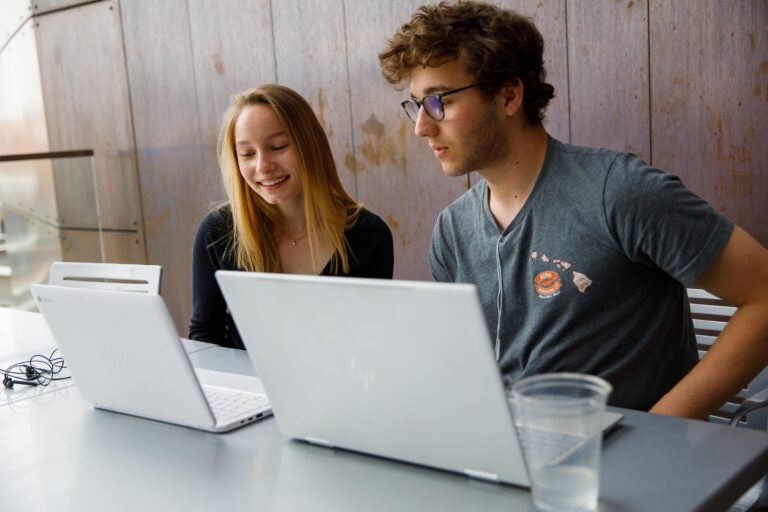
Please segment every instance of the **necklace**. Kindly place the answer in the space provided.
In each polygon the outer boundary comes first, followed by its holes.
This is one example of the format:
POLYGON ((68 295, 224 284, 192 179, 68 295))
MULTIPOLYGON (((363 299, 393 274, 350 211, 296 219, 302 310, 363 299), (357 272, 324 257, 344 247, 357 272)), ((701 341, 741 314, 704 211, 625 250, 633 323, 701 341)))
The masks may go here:
POLYGON ((307 236, 307 232, 305 231, 304 233, 295 238, 290 237, 286 235, 286 237, 290 242, 292 246, 296 246, 298 242, 307 236))

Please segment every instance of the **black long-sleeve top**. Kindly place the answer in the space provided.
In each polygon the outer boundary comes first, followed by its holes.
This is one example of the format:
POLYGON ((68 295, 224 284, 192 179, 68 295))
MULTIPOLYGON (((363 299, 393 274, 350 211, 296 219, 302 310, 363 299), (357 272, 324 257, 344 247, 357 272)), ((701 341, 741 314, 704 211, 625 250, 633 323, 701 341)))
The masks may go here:
MULTIPOLYGON (((214 275, 216 270, 243 270, 237 267, 233 251, 227 250, 233 229, 233 221, 229 205, 208 213, 199 227, 193 246, 193 310, 189 325, 189 338, 212 343, 227 347, 244 349, 243 344, 214 275)), ((365 209, 360 212, 354 225, 344 233, 347 243, 350 270, 343 274, 339 268, 339 276, 392 279, 394 262, 392 234, 386 223, 376 215, 365 209)), ((330 261, 319 275, 333 275, 330 261)))

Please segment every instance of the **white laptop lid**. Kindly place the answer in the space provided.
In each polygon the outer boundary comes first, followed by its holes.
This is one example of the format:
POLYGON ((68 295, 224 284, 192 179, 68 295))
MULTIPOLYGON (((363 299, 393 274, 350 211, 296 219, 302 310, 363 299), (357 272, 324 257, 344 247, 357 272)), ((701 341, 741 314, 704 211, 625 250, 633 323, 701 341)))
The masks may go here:
POLYGON ((175 327, 163 300, 159 295, 44 285, 32 285, 32 294, 47 323, 82 396, 96 407, 177 424, 209 430, 214 427, 215 421, 182 345, 175 327))
POLYGON ((216 276, 248 352, 270 398, 278 425, 284 435, 330 445, 525 486, 530 485, 475 287, 471 285, 218 271, 216 276))

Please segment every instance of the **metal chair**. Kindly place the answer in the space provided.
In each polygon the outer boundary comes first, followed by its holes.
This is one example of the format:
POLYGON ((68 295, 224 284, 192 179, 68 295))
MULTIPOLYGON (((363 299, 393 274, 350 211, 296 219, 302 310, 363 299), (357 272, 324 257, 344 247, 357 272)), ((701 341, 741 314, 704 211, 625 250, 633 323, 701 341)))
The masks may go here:
MULTIPOLYGON (((735 312, 737 308, 729 305, 717 297, 701 289, 687 289, 699 351, 700 358, 704 357, 709 349, 735 312)), ((768 410, 755 407, 755 393, 768 389, 768 367, 760 373, 743 389, 734 397, 725 404, 714 414, 710 416, 710 421, 729 425, 738 409, 741 415, 735 420, 734 424, 768 432, 768 410)))
MULTIPOLYGON (((764 368, 750 383, 709 418, 711 422, 727 424, 736 427, 745 427, 768 432, 768 368, 764 368)), ((699 352, 700 358, 704 357, 737 309, 727 304, 719 298, 703 290, 688 288, 688 295, 699 352)), ((765 477, 759 481, 730 508, 728 512, 740 512, 764 507, 768 502, 768 484, 765 477)))
POLYGON ((159 294, 161 282, 161 267, 156 265, 97 263, 55 262, 51 266, 49 277, 49 284, 86 288, 159 294))

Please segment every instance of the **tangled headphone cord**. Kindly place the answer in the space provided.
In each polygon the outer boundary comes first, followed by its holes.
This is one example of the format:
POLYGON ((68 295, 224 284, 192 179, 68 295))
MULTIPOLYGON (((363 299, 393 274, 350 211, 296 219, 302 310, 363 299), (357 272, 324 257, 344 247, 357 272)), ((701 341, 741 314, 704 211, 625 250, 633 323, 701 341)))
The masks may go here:
POLYGON ((5 369, 0 369, 3 377, 3 385, 9 389, 13 389, 15 384, 20 384, 30 386, 46 386, 55 381, 70 379, 72 376, 58 376, 62 371, 67 368, 62 357, 55 355, 59 348, 52 351, 49 357, 42 354, 35 354, 27 360, 20 362, 14 364, 5 369))

